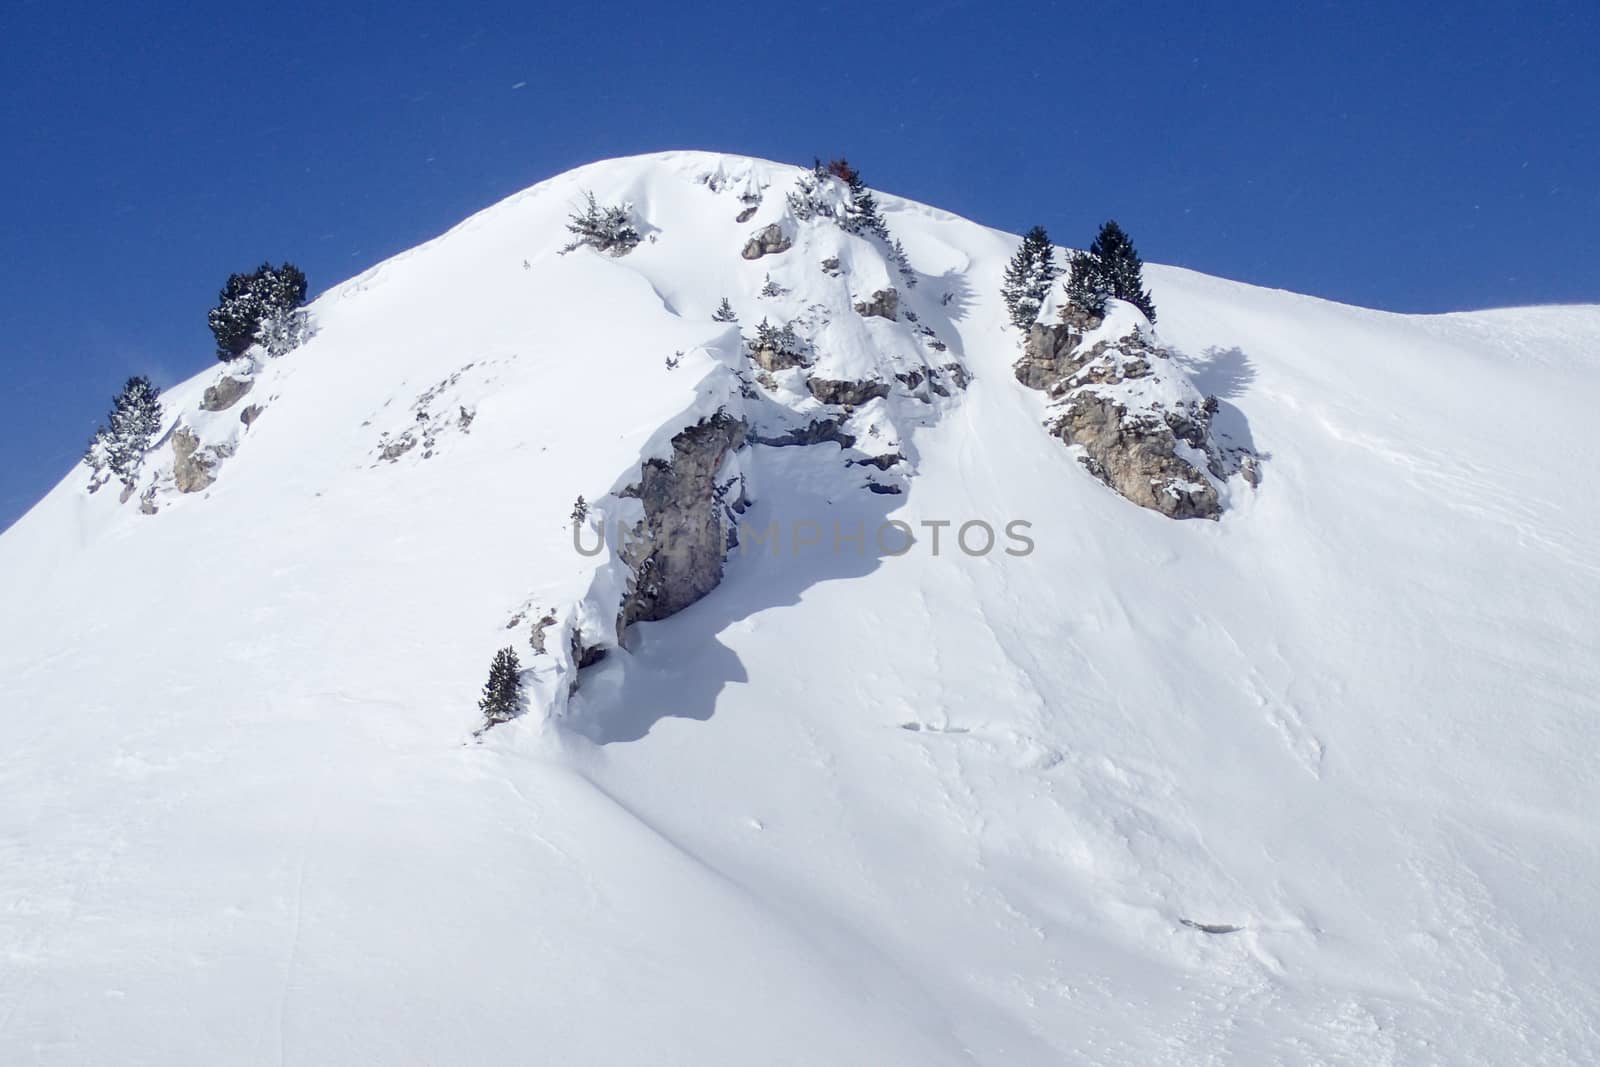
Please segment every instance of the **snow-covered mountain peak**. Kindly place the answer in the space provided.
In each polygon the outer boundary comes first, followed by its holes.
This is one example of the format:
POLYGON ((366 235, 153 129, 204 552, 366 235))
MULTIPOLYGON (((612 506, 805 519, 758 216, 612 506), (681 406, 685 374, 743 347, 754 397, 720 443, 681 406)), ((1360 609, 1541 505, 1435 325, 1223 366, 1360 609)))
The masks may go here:
POLYGON ((1595 748, 1600 594, 1586 428, 1600 392, 1600 308, 1539 308, 1428 317, 1391 315, 1150 265, 1159 327, 1115 301, 1100 323, 1063 321, 1053 300, 1029 332, 1013 327, 998 293, 1017 238, 876 190, 877 230, 843 180, 744 157, 681 152, 598 163, 544 182, 323 294, 308 307, 313 336, 292 353, 219 365, 165 391, 160 433, 127 498, 79 468, 0 539, 0 783, 0 1060, 8 1062, 1135 1063, 1587 1063, 1600 1056, 1595 748), (503 646, 522 656, 522 714, 479 734, 484 673, 503 646), (638 241, 566 251, 589 197, 624 211, 638 241))

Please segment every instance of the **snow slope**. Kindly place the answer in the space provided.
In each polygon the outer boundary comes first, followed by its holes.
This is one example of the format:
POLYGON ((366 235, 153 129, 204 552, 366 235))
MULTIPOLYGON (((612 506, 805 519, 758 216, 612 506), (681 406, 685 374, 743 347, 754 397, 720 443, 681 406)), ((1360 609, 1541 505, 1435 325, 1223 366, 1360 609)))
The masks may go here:
POLYGON ((929 353, 907 324, 856 318, 847 306, 894 278, 875 245, 811 223, 788 253, 743 261, 744 239, 782 214, 794 168, 692 152, 599 163, 534 187, 319 298, 314 340, 259 370, 254 425, 195 410, 212 370, 166 393, 170 417, 237 444, 204 494, 160 493, 155 516, 72 473, 0 541, 0 1063, 1581 1064, 1600 1061, 1599 570, 1590 417, 1600 399, 1600 308, 1538 308, 1419 318, 1379 313, 1152 265, 1160 335, 1220 405, 1218 424, 1262 454, 1260 488, 1234 483, 1221 522, 1171 522, 1110 493, 1040 426, 1046 398, 1012 379, 1018 344, 996 295, 1015 238, 889 195, 880 200, 921 281, 904 299, 974 379, 926 405, 899 394, 862 410, 861 452, 900 450, 899 495, 872 493, 836 444, 741 451, 753 526, 817 522, 823 547, 733 550, 722 586, 671 619, 639 625, 566 696, 570 632, 600 633, 619 592, 616 560, 575 553, 566 518, 580 493, 608 517, 632 514, 617 494, 688 423, 732 404, 758 420, 808 417, 815 405, 787 381, 747 398, 738 331, 710 319, 725 294, 744 324, 809 313, 829 378, 911 366, 929 353), (558 251, 582 191, 633 203, 651 238, 624 259, 558 251), (510 642, 534 671, 535 707, 475 743, 476 697, 493 650, 510 642), (969 556, 922 522, 1028 521, 1032 554, 969 556), (922 533, 903 556, 831 538, 893 517, 922 533), (548 608, 561 616, 550 656, 531 655, 525 620, 548 608), (442 428, 390 463, 380 449, 422 421, 442 428), (740 225, 738 193, 760 190, 758 214, 740 225), (758 296, 768 274, 790 294, 758 296))

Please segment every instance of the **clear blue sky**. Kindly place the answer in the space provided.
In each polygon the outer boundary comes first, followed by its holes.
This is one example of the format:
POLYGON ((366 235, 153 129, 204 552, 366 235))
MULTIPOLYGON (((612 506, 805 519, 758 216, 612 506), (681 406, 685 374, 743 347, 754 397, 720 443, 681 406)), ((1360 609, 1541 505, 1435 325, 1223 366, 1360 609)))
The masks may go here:
POLYGON ((527 185, 595 158, 695 146, 794 161, 847 153, 873 184, 1016 232, 1041 221, 1059 243, 1084 244, 1107 216, 1124 223, 1146 259, 1397 311, 1437 311, 1509 304, 1600 301, 1600 2, 1414 4, 1244 2, 817 4, 474 4, 104 3, 0 0, 0 370, 10 398, 0 425, 0 527, 14 520, 73 464, 123 378, 144 372, 167 386, 212 363, 206 315, 226 274, 272 259, 298 262, 316 293, 527 185))

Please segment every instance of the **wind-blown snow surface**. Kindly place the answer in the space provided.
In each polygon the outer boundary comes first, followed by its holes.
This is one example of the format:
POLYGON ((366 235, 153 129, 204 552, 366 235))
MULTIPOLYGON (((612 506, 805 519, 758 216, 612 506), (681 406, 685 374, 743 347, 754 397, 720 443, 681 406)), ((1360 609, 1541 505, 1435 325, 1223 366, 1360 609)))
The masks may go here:
MULTIPOLYGON (((901 497, 868 493, 835 446, 750 450, 751 524, 911 522, 1030 521, 1033 554, 964 556, 948 531, 908 552, 734 552, 723 586, 672 619, 637 626, 551 722, 538 710, 473 742, 475 699, 494 648, 516 642, 546 701, 555 668, 506 623, 521 609, 577 603, 598 579, 565 525, 575 496, 606 497, 685 424, 719 404, 739 343, 710 313, 728 294, 747 329, 773 306, 755 295, 767 273, 793 289, 783 315, 874 289, 868 246, 843 282, 826 278, 807 245, 750 263, 737 255, 749 232, 779 215, 794 169, 686 152, 599 164, 539 185, 318 299, 316 339, 265 368, 248 400, 266 405, 205 494, 163 495, 153 517, 73 472, 0 542, 0 1063, 1578 1064, 1600 1062, 1599 573, 1592 423, 1600 397, 1600 308, 1550 308, 1417 318, 1363 310, 1151 266, 1160 333, 1222 404, 1217 424, 1264 455, 1258 490, 1233 480, 1223 520, 1173 522, 1111 494, 1039 426, 1045 399, 1012 379, 1018 344, 996 295, 1015 238, 885 195, 886 219, 922 278, 908 301, 975 377, 897 446, 916 469, 901 497), (584 189, 633 202, 655 238, 624 259, 555 252, 584 189), (435 407, 472 409, 471 427, 386 463, 377 443, 414 422, 417 397, 461 371, 435 407), (737 199, 695 180, 711 172, 767 190, 756 219, 736 225, 737 199)), ((210 372, 166 394, 190 424, 210 372)))

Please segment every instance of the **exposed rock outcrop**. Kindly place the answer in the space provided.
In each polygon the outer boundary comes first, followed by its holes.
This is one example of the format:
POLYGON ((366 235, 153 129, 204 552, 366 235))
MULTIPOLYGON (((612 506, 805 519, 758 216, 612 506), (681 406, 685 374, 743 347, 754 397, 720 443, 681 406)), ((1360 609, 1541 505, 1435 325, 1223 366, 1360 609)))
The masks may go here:
POLYGON ((1201 472, 1176 454, 1176 436, 1163 420, 1129 412, 1125 405, 1090 392, 1078 392, 1065 403, 1049 428, 1067 443, 1085 447, 1085 467, 1131 502, 1174 518, 1217 518, 1221 513, 1217 492, 1201 472))
POLYGON ((895 288, 889 287, 873 293, 868 300, 853 303, 854 311, 865 317, 878 317, 894 321, 898 319, 899 295, 895 288))
POLYGON ((809 446, 826 442, 835 442, 845 449, 854 448, 856 437, 842 430, 842 421, 836 418, 812 419, 805 427, 795 427, 782 434, 763 436, 750 434, 751 443, 775 447, 809 446))
POLYGON ((813 377, 806 383, 814 398, 825 404, 852 407, 858 406, 876 398, 889 396, 889 384, 876 379, 854 381, 825 379, 813 377))
POLYGON ((751 354, 753 361, 765 371, 774 372, 808 365, 804 353, 779 346, 752 347, 751 354))
POLYGON ((1201 396, 1167 351, 1155 345, 1137 324, 1117 336, 1092 337, 1104 324, 1099 318, 1081 316, 1067 323, 1033 325, 1014 371, 1020 383, 1045 391, 1052 399, 1044 425, 1067 444, 1082 446, 1084 467, 1131 502, 1174 518, 1220 518, 1222 509, 1218 483, 1241 471, 1249 484, 1256 484, 1255 457, 1246 450, 1222 447, 1212 439, 1211 421, 1218 408, 1215 398, 1201 396))
POLYGON ((179 426, 171 436, 174 455, 174 483, 181 493, 191 493, 205 489, 215 481, 216 456, 208 449, 202 449, 200 438, 186 426, 179 426))
POLYGON ((247 427, 251 426, 257 419, 264 409, 262 405, 252 404, 242 410, 240 414, 240 420, 243 425, 247 427))
POLYGON ((747 260, 754 260, 766 255, 785 252, 792 247, 792 240, 784 233, 779 223, 771 223, 751 236, 742 249, 741 256, 747 260))
POLYGON ((200 406, 202 410, 214 412, 226 410, 250 391, 254 384, 252 379, 237 379, 230 376, 224 376, 215 384, 208 387, 204 392, 200 406))
POLYGON ((720 413, 680 432, 672 440, 672 460, 652 459, 642 465, 640 482, 624 493, 641 501, 645 517, 622 542, 621 557, 634 575, 618 614, 618 633, 634 622, 664 619, 703 597, 720 583, 729 539, 724 523, 731 513, 742 508, 742 497, 727 502, 728 487, 717 485, 717 475, 729 453, 744 445, 746 426, 741 420, 720 413))

